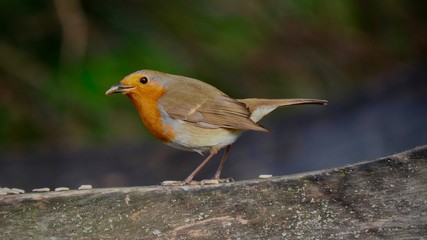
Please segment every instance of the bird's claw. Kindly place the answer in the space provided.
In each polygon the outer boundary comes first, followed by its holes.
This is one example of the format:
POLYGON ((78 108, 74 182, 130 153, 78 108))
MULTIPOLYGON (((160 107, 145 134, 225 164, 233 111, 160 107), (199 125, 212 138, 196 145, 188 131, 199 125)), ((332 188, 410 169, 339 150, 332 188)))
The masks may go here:
POLYGON ((220 183, 229 183, 234 182, 234 179, 230 177, 231 178, 226 178, 222 179, 218 178, 217 179, 215 178, 211 180, 215 180, 218 181, 220 183))
POLYGON ((182 181, 166 180, 168 181, 164 181, 160 184, 163 186, 177 186, 194 185, 202 185, 201 182, 197 181, 182 181))
POLYGON ((194 180, 188 181, 172 181, 170 180, 164 181, 160 184, 163 186, 175 186, 194 185, 214 185, 222 183, 228 183, 233 182, 235 181, 231 178, 219 179, 221 178, 214 178, 212 179, 208 179, 200 181, 192 181, 194 180))

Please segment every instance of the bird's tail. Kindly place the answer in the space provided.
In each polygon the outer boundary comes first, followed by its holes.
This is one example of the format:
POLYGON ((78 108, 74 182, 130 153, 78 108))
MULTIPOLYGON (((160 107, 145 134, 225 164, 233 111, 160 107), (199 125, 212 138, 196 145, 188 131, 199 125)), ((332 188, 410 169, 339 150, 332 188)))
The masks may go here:
POLYGON ((250 117, 252 121, 257 122, 265 116, 274 110, 278 107, 295 105, 310 104, 314 104, 325 105, 329 102, 327 100, 311 99, 263 99, 249 98, 247 99, 238 99, 238 101, 243 103, 247 106, 251 113, 251 117, 250 117))

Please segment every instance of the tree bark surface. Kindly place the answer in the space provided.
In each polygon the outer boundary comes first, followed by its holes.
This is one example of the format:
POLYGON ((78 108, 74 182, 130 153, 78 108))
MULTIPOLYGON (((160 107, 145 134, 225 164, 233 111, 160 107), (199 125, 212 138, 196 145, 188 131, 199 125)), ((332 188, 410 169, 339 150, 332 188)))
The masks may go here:
POLYGON ((385 238, 402 239, 427 239, 427 146, 422 146, 402 153, 376 160, 339 168, 293 175, 215 185, 166 187, 158 186, 80 190, 0 196, 0 239, 198 239, 381 239, 385 238))

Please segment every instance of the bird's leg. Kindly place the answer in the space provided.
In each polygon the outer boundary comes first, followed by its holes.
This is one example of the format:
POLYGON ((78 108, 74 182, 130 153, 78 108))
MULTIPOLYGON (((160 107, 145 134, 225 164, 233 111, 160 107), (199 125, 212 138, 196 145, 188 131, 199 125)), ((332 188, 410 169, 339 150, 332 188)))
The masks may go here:
POLYGON ((228 156, 228 154, 230 150, 232 145, 231 144, 227 146, 224 152, 224 154, 222 158, 219 166, 213 178, 214 179, 219 181, 220 182, 227 182, 234 181, 230 178, 224 179, 220 179, 220 175, 225 162, 228 156))
POLYGON ((191 182, 195 175, 198 174, 201 169, 208 163, 211 158, 217 154, 218 150, 219 149, 213 148, 212 148, 210 152, 210 155, 204 159, 202 163, 187 177, 184 181, 182 181, 183 184, 187 184, 191 182))

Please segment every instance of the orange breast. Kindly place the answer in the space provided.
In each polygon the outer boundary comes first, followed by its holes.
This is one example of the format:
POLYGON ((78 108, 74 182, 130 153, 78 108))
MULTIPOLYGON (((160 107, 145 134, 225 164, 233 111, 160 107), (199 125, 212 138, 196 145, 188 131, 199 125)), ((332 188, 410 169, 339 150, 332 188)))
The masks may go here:
POLYGON ((175 139, 173 129, 169 126, 163 123, 161 113, 158 107, 158 101, 160 97, 164 94, 164 89, 159 86, 152 85, 150 86, 143 86, 146 88, 138 89, 130 94, 128 96, 136 107, 140 117, 142 121, 148 130, 157 138, 161 141, 167 143, 175 139))

